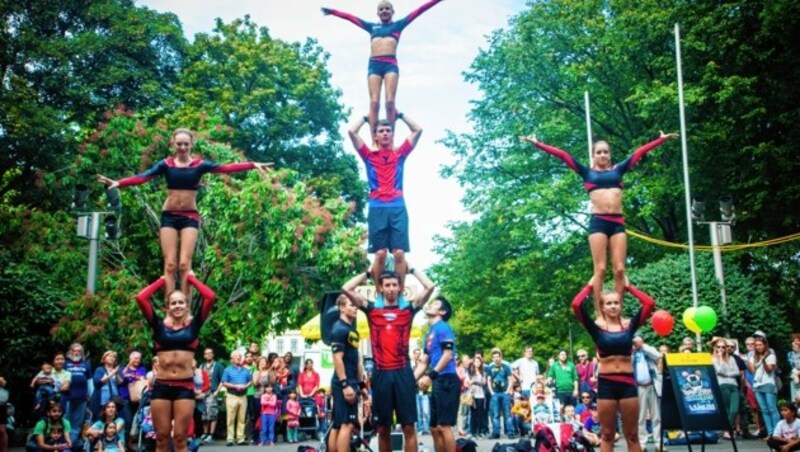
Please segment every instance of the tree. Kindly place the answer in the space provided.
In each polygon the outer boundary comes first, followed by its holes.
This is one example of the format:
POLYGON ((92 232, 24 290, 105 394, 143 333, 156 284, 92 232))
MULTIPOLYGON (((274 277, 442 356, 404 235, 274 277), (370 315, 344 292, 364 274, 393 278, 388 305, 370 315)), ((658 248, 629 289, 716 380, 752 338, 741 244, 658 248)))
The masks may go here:
POLYGON ((290 168, 308 178, 313 191, 321 197, 342 196, 347 202, 354 201, 358 205, 356 219, 363 219, 365 185, 358 177, 358 167, 352 155, 344 153, 337 125, 343 118, 342 107, 336 102, 341 93, 330 86, 330 74, 325 65, 328 57, 311 38, 303 44, 286 42, 271 38, 267 28, 258 26, 246 16, 226 24, 218 18, 213 33, 199 33, 189 48, 176 91, 178 95, 176 112, 171 115, 171 121, 190 125, 208 115, 218 117, 233 130, 231 143, 251 158, 260 161, 274 161, 279 168, 290 168))
POLYGON ((5 150, 0 156, 0 172, 7 174, 14 167, 21 170, 4 189, 16 190, 21 199, 36 205, 46 205, 50 200, 56 205, 64 201, 63 196, 54 200, 43 197, 40 191, 42 174, 62 170, 70 164, 82 135, 84 126, 95 123, 103 112, 120 103, 139 109, 159 107, 170 93, 178 74, 185 42, 177 17, 137 7, 132 0, 60 0, 55 2, 3 2, 0 6, 0 72, 4 80, 0 88, 0 146, 5 150))

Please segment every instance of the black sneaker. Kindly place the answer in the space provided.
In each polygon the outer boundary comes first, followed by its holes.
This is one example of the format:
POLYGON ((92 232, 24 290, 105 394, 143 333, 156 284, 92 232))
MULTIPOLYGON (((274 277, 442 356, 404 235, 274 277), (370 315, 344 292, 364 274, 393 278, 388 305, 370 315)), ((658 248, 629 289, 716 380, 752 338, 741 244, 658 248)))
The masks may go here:
POLYGON ((234 446, 234 443, 232 441, 228 441, 227 443, 226 441, 226 447, 230 447, 234 446))

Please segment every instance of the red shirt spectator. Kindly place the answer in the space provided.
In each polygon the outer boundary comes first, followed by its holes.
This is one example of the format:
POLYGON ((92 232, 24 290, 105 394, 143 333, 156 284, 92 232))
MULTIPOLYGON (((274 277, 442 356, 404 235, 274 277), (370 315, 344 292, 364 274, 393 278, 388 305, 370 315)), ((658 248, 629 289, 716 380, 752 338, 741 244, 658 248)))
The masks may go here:
POLYGON ((302 398, 308 398, 314 396, 319 388, 320 382, 320 377, 313 367, 314 362, 310 359, 305 360, 305 367, 298 377, 298 382, 299 396, 302 398))

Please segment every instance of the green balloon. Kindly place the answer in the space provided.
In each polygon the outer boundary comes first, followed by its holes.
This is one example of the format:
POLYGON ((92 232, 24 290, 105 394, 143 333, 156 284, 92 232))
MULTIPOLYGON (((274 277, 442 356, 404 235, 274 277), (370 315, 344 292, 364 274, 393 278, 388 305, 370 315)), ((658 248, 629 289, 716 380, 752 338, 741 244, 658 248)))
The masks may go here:
POLYGON ((713 308, 706 306, 699 306, 695 313, 694 320, 698 327, 704 332, 708 332, 714 329, 717 323, 717 315, 713 308))

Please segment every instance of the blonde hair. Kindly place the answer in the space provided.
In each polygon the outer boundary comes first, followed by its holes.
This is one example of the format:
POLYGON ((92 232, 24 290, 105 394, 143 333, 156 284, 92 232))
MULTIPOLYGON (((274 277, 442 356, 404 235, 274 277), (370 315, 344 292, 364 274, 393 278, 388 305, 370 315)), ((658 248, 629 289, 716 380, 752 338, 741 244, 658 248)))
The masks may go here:
POLYGON ((173 141, 177 135, 181 134, 185 134, 189 136, 190 137, 190 141, 193 145, 195 141, 195 133, 191 130, 187 128, 178 128, 173 131, 171 137, 173 141))

